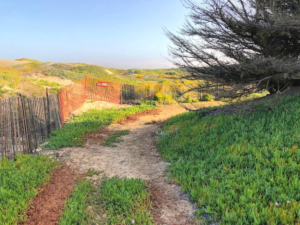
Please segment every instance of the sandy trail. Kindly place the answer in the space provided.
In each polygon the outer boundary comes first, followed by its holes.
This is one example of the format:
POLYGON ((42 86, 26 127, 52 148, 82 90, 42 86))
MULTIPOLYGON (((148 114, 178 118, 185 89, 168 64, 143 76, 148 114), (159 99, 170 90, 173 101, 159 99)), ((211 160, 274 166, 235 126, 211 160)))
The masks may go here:
MULTIPOLYGON (((155 137, 157 133, 161 128, 161 124, 155 123, 149 125, 145 125, 146 122, 155 121, 163 121, 168 119, 172 116, 186 112, 186 110, 178 105, 168 105, 160 108, 160 112, 156 115, 141 116, 134 122, 123 124, 112 124, 106 129, 99 133, 90 135, 87 141, 85 148, 66 148, 56 151, 62 161, 66 161, 68 165, 76 168, 81 172, 86 172, 89 168, 93 168, 98 171, 103 172, 98 176, 93 176, 94 179, 102 178, 104 174, 108 177, 119 176, 119 177, 138 178, 149 181, 154 197, 153 201, 154 207, 153 212, 153 216, 157 224, 196 224, 194 215, 195 209, 192 203, 188 200, 188 196, 182 192, 180 186, 171 183, 168 179, 168 173, 164 171, 169 164, 161 158, 156 148, 155 137), (123 137, 124 141, 118 144, 116 148, 101 146, 100 143, 110 134, 118 130, 129 130, 130 134, 123 137)), ((217 101, 212 103, 199 104, 199 107, 204 107, 210 105, 218 105, 217 101)))

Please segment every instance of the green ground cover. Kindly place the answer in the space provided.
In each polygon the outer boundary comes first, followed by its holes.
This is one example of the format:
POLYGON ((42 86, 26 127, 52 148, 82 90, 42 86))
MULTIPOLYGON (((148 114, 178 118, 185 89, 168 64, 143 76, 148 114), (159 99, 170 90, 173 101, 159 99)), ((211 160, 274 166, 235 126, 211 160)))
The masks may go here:
POLYGON ((118 131, 117 131, 106 139, 101 145, 103 146, 112 147, 116 147, 118 146, 114 144, 116 143, 119 143, 124 141, 121 137, 129 134, 129 130, 120 130, 118 131))
POLYGON ((141 224, 148 225, 152 224, 152 219, 150 215, 151 204, 150 200, 150 196, 147 191, 147 187, 144 181, 137 179, 131 179, 125 178, 123 179, 114 177, 116 178, 105 178, 102 182, 99 188, 95 189, 90 198, 89 199, 90 203, 88 204, 94 206, 94 211, 100 215, 106 214, 107 216, 104 222, 106 224, 141 224))
POLYGON ((0 218, 1 224, 17 224, 17 222, 25 219, 25 213, 30 202, 34 197, 37 193, 37 188, 43 183, 49 180, 49 175, 53 170, 58 163, 48 157, 43 155, 32 156, 30 155, 25 155, 23 156, 19 154, 16 158, 16 160, 8 160, 5 158, 0 159, 0 218))
POLYGON ((115 177, 113 178, 104 178, 98 188, 93 185, 85 178, 81 180, 75 189, 70 199, 66 200, 65 205, 64 212, 58 224, 63 225, 100 224, 143 224, 148 225, 152 224, 152 219, 150 215, 151 204, 150 199, 150 195, 148 192, 146 183, 139 179, 129 179, 125 178, 123 179, 115 177), (101 216, 97 218, 93 215, 98 215, 101 216), (89 205, 90 209, 86 210, 89 205), (101 215, 107 215, 104 217, 101 215))
POLYGON ((82 146, 82 144, 85 140, 85 134, 97 131, 106 126, 112 123, 117 121, 124 120, 127 116, 142 112, 146 110, 150 110, 156 107, 142 102, 141 105, 136 106, 127 108, 119 109, 93 110, 92 110, 81 115, 73 118, 59 130, 56 130, 51 133, 46 145, 43 146, 44 149, 57 149, 63 147, 82 146))
POLYGON ((243 115, 234 114, 228 115, 205 116, 204 112, 191 112, 176 116, 166 122, 159 136, 158 144, 162 157, 171 162, 169 169, 171 178, 182 186, 183 190, 187 192, 192 200, 201 209, 197 212, 198 216, 210 214, 210 220, 218 221, 222 224, 300 224, 300 181, 299 177, 300 171, 300 150, 299 146, 300 134, 300 95, 288 96, 278 101, 276 107, 272 110, 266 107, 258 107, 254 113, 243 115))
POLYGON ((71 198, 65 201, 65 205, 63 214, 59 222, 60 225, 78 225, 89 224, 91 221, 91 216, 87 210, 87 198, 93 187, 90 183, 86 178, 83 178, 79 183, 77 187, 75 188, 71 198))

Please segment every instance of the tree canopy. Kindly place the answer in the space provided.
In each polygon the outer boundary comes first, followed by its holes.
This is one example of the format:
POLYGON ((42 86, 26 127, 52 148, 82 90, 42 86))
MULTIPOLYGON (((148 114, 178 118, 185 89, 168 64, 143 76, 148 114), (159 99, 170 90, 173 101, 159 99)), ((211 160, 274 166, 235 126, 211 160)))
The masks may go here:
POLYGON ((185 23, 178 33, 176 33, 166 30, 166 34, 173 44, 170 48, 170 52, 173 57, 173 62, 182 69, 187 70, 191 75, 186 79, 217 79, 223 82, 238 84, 239 89, 239 93, 246 93, 259 90, 266 89, 273 93, 284 90, 288 86, 297 84, 300 74, 299 56, 300 52, 300 0, 204 0, 200 2, 195 2, 191 0, 183 0, 184 6, 188 8, 190 12, 185 23))

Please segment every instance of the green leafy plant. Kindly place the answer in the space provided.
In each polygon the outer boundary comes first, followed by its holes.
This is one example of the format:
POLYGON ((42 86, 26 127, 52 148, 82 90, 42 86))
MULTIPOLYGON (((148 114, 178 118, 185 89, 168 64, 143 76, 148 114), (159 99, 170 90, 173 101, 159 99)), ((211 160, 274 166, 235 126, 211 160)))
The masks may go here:
POLYGON ((214 116, 204 116, 204 111, 186 113, 172 118, 166 122, 159 136, 158 145, 162 156, 172 164, 169 168, 170 175, 174 182, 179 183, 184 191, 188 192, 191 199, 201 209, 197 212, 198 216, 209 214, 211 220, 220 222, 220 224, 300 224, 300 210, 298 190, 300 186, 300 156, 299 140, 300 136, 300 106, 299 95, 281 98, 273 110, 261 106, 253 113, 246 116, 237 114, 229 115, 222 114, 214 116))
POLYGON ((71 225, 69 224, 76 225, 88 224, 91 220, 91 216, 89 212, 87 212, 87 198, 89 194, 93 189, 94 188, 86 178, 85 178, 80 181, 78 185, 74 190, 71 197, 67 200, 66 200, 63 214, 59 222, 60 225, 71 225))
POLYGON ((150 196, 147 190, 146 183, 139 179, 131 179, 125 178, 123 179, 115 177, 113 178, 104 178, 101 184, 98 189, 96 189, 89 199, 89 204, 93 206, 95 212, 101 215, 106 214, 106 219, 98 222, 103 222, 106 224, 132 224, 132 220, 136 224, 143 224, 148 225, 152 224, 152 219, 149 212, 151 208, 150 196))
POLYGON ((121 137, 129 134, 129 130, 120 130, 118 131, 117 131, 112 135, 107 138, 106 139, 101 145, 103 146, 112 147, 116 147, 118 146, 114 144, 117 143, 119 143, 124 141, 121 137))
POLYGON ((18 154, 15 160, 9 160, 5 158, 0 159, 0 218, 1 224, 17 224, 17 222, 22 220, 26 220, 25 213, 27 209, 30 202, 38 192, 38 188, 39 188, 41 184, 49 180, 49 175, 57 165, 57 162, 50 158, 46 156, 42 155, 24 155, 18 154))

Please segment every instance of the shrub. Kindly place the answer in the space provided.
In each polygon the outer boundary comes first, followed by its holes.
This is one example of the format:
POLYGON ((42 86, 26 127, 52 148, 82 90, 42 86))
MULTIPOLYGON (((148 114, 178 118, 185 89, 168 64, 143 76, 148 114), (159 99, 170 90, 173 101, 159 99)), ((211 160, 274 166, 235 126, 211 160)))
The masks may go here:
POLYGON ((134 78, 138 79, 142 79, 143 77, 143 75, 139 74, 134 76, 136 77, 134 78))
POLYGON ((192 98, 190 95, 188 95, 185 102, 188 103, 196 103, 200 101, 197 99, 192 98))
POLYGON ((208 94, 204 94, 202 98, 202 101, 213 101, 214 99, 214 97, 212 95, 208 94))
POLYGON ((165 72, 166 75, 176 75, 177 73, 172 71, 170 72, 165 72))
POLYGON ((159 103, 168 104, 172 103, 174 101, 171 95, 165 95, 161 93, 163 92, 158 92, 155 96, 155 100, 159 102, 159 103))
POLYGON ((138 74, 142 72, 143 71, 139 70, 129 69, 128 72, 130 74, 138 74))

